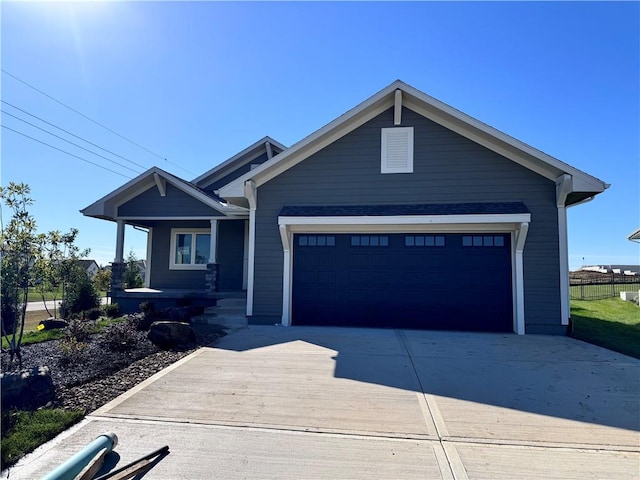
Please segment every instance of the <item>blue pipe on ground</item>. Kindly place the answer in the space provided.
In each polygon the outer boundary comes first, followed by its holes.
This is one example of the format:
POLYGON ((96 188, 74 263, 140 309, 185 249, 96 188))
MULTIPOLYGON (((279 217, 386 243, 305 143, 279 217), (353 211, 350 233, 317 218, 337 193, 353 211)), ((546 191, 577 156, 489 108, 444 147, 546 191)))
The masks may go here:
POLYGON ((108 454, 117 446, 118 439, 115 433, 109 432, 98 437, 85 447, 45 476, 42 480, 73 480, 89 463, 101 450, 106 448, 108 454))

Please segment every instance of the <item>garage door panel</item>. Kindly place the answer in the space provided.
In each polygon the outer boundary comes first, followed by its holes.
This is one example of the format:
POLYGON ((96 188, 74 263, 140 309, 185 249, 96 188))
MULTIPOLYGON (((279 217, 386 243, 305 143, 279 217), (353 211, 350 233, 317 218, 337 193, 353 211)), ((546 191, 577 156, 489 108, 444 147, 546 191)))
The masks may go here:
POLYGON ((297 234, 294 243, 293 292, 293 324, 368 326, 406 328, 423 328, 504 331, 512 331, 511 255, 509 234, 451 234, 417 235, 413 234, 357 235, 335 234, 335 244, 329 246, 301 245, 297 234))

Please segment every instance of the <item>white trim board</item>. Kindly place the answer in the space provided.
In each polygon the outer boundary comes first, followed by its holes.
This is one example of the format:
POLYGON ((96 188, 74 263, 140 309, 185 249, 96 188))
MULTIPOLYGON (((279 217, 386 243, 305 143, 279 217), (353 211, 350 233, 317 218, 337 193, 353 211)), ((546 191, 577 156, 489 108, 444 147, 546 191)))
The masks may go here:
POLYGON ((481 214, 459 215, 409 215, 387 216, 316 216, 310 217, 278 216, 278 225, 399 225, 434 224, 442 225, 453 224, 457 225, 464 224, 481 224, 494 223, 498 224, 530 222, 531 216, 528 212, 520 214, 481 214))
POLYGON ((253 180, 258 187, 307 158, 317 151, 347 134, 389 108, 397 109, 397 91, 401 91, 401 105, 406 107, 532 170, 552 180, 565 173, 575 177, 574 190, 598 193, 603 191, 609 186, 602 181, 489 126, 402 82, 397 80, 369 98, 331 122, 292 146, 281 154, 219 189, 220 195, 226 199, 242 198, 244 181, 253 180))
MULTIPOLYGON (((166 193, 166 182, 171 185, 223 215, 247 214, 247 209, 240 206, 224 204, 200 191, 183 180, 157 167, 152 168, 80 211, 83 215, 114 218, 118 217, 118 208, 125 203, 155 186, 162 185, 166 193)), ((163 194, 161 189, 158 194, 163 194)))
POLYGON ((249 218, 247 214, 243 214, 242 216, 221 217, 203 216, 157 216, 159 217, 145 216, 137 217, 129 216, 119 217, 121 216, 114 217, 114 220, 135 221, 204 221, 217 220, 221 221, 228 220, 236 220, 249 218))
POLYGON ((294 217, 279 216, 278 223, 283 249, 283 280, 282 315, 281 322, 283 326, 291 326, 294 250, 293 234, 298 233, 405 233, 420 232, 461 233, 500 232, 511 233, 512 265, 513 331, 518 334, 525 334, 525 317, 523 255, 531 214, 492 214, 488 215, 391 216, 387 217, 294 217))

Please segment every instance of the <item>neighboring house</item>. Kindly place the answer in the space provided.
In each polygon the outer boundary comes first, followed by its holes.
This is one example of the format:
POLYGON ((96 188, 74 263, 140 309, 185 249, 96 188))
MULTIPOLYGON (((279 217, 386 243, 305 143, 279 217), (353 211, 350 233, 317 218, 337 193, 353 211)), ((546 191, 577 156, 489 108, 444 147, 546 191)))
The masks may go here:
POLYGON ((136 267, 141 278, 143 282, 145 282, 146 274, 146 260, 142 259, 143 260, 137 260, 136 263, 136 267))
POLYGON ((630 275, 638 275, 640 272, 640 265, 594 265, 592 266, 585 266, 581 267, 580 271, 589 271, 608 274, 608 273, 630 275))
POLYGON ((100 268, 95 260, 84 259, 80 259, 79 262, 80 266, 84 269, 89 277, 89 278, 93 279, 95 275, 100 269, 100 268))
MULTIPOLYGON (((569 323, 569 295, 566 208, 595 197, 609 186, 604 182, 535 149, 456 110, 398 80, 288 149, 268 136, 190 182, 154 167, 81 211, 85 215, 117 222, 115 272, 122 266, 125 223, 149 230, 146 285, 161 298, 180 292, 215 297, 246 294, 249 322, 263 324, 373 326, 564 334, 569 323)), ((118 302, 141 293, 120 291, 117 282, 112 293, 118 302)))

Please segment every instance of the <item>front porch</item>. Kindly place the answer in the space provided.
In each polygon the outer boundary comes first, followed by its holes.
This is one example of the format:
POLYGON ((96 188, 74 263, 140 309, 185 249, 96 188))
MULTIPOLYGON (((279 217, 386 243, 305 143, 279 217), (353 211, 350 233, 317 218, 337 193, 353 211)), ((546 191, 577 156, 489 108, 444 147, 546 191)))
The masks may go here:
POLYGON ((246 291, 234 291, 208 292, 203 289, 185 289, 165 288, 161 289, 144 287, 145 288, 138 288, 119 290, 113 290, 107 293, 111 303, 118 303, 121 313, 132 313, 140 311, 140 304, 144 302, 152 302, 157 309, 181 306, 211 307, 216 305, 219 299, 228 298, 246 298, 246 291))

